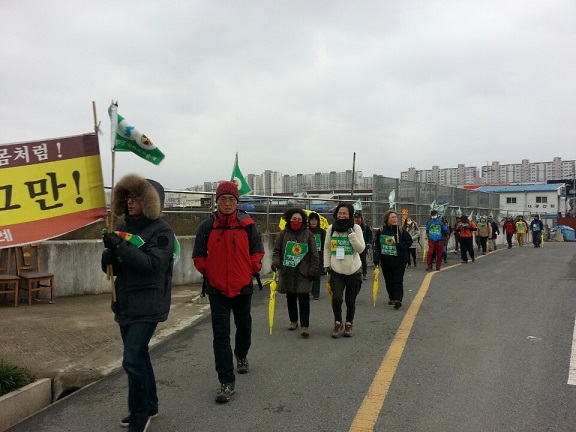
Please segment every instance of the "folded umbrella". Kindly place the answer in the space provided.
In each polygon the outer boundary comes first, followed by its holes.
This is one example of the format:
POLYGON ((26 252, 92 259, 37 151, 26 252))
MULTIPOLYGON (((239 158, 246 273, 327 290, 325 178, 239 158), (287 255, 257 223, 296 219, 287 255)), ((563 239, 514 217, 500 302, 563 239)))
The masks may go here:
POLYGON ((270 283, 270 288, 269 311, 269 322, 270 334, 272 334, 273 325, 274 321, 275 303, 276 287, 277 287, 276 278, 277 273, 275 272, 274 271, 272 279, 270 283))
POLYGON ((373 304, 375 308, 376 304, 376 303, 379 286, 379 268, 377 265, 374 270, 374 275, 373 290, 372 288, 373 294, 373 304))

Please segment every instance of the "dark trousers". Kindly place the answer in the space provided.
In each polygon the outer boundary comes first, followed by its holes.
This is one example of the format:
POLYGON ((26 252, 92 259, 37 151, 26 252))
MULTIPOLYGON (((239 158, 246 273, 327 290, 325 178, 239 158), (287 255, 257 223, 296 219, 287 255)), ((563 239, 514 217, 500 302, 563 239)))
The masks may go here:
POLYGON ((335 321, 342 322, 342 304, 344 300, 346 303, 346 322, 353 323, 356 306, 355 307, 356 298, 361 288, 362 282, 362 274, 359 272, 349 275, 340 274, 330 270, 330 283, 333 295, 332 302, 332 307, 335 321))
POLYGON ((455 252, 458 252, 459 250, 459 243, 460 245, 459 238, 460 238, 458 234, 456 233, 454 234, 455 242, 455 252))
POLYGON ((488 237, 478 237, 480 238, 480 242, 481 248, 483 253, 486 253, 487 249, 488 241, 488 237))
POLYGON ((470 254, 470 258, 474 260, 475 256, 474 253, 473 238, 471 237, 460 237, 460 247, 462 260, 466 262, 468 261, 467 252, 470 254))
POLYGON ((506 234, 506 240, 508 244, 508 247, 511 248, 512 246, 513 235, 515 235, 512 233, 510 234, 506 234))
POLYGON ((402 301, 403 297, 403 279, 405 271, 405 266, 389 266, 381 265, 382 272, 385 282, 386 289, 388 294, 389 300, 398 300, 402 301))
POLYGON ((235 382, 233 355, 230 340, 230 334, 231 330, 230 319, 231 312, 233 312, 236 329, 234 355, 238 358, 246 358, 251 344, 251 327, 252 323, 251 310, 251 295, 238 295, 234 297, 227 297, 223 295, 209 295, 213 335, 213 347, 215 359, 215 365, 220 383, 231 383, 235 382))
POLYGON ((409 248, 407 251, 408 264, 410 267, 411 263, 411 257, 412 259, 414 266, 416 266, 416 248, 409 248))
POLYGON ((433 241, 428 239, 427 267, 432 269, 432 258, 435 253, 436 259, 436 268, 439 270, 441 266, 442 258, 442 253, 444 245, 443 240, 433 241))
POLYGON ((286 295, 288 310, 289 318, 291 322, 297 322, 299 316, 298 312, 300 312, 300 323, 301 327, 309 327, 310 301, 310 297, 308 293, 301 294, 287 293, 286 295))
POLYGON ((311 292, 313 297, 315 298, 319 298, 320 292, 321 281, 321 277, 320 276, 312 280, 312 287, 311 292))
POLYGON ((157 391, 154 373, 149 354, 148 344, 158 324, 143 322, 120 326, 120 331, 124 347, 122 365, 128 377, 128 406, 130 414, 136 417, 148 417, 148 411, 158 411, 158 402, 157 391))
POLYGON ((542 233, 540 232, 532 232, 532 237, 533 243, 535 247, 540 247, 542 236, 541 238, 542 233))

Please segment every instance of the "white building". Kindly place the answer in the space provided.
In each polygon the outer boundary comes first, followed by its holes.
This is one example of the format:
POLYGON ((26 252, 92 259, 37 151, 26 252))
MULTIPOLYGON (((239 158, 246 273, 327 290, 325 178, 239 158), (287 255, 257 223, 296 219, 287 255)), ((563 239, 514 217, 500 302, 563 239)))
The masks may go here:
POLYGON ((520 185, 498 186, 483 186, 477 189, 478 191, 496 193, 500 194, 500 210, 509 212, 510 214, 539 215, 541 219, 556 219, 558 212, 564 211, 565 205, 565 185, 561 183, 559 184, 542 184, 520 185))

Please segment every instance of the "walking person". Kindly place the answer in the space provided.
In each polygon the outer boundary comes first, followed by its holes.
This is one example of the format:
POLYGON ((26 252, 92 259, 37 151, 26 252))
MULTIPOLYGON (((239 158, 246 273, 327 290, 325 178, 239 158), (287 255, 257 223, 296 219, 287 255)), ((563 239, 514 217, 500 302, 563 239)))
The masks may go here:
POLYGON ((324 244, 326 235, 326 231, 320 227, 320 218, 317 212, 310 212, 308 216, 308 221, 309 229, 314 236, 317 247, 319 262, 319 268, 317 276, 312 281, 312 295, 314 300, 319 300, 320 295, 321 277, 324 269, 323 260, 324 244))
POLYGON ((130 174, 123 177, 114 188, 111 209, 115 215, 125 217, 115 232, 103 234, 103 242, 106 248, 102 254, 102 269, 106 272, 107 266, 111 265, 115 276, 116 301, 112 303, 115 320, 119 325, 123 346, 123 356, 122 365, 128 377, 128 403, 129 415, 121 420, 121 426, 128 426, 130 432, 145 432, 152 418, 158 414, 158 398, 154 372, 149 353, 149 342, 159 322, 166 321, 170 310, 173 255, 175 237, 171 226, 161 218, 164 200, 164 188, 158 182, 144 178, 134 174, 130 174), (126 240, 138 236, 144 243, 137 246, 126 240))
POLYGON ((394 211, 389 211, 384 214, 384 223, 382 227, 376 231, 374 247, 374 265, 381 265, 383 275, 389 299, 388 304, 393 305, 395 309, 399 309, 402 305, 403 297, 403 279, 406 267, 406 263, 408 255, 408 250, 413 243, 412 238, 406 230, 398 228, 398 216, 394 211))
POLYGON ((407 217, 402 225, 403 230, 404 230, 410 235, 412 239, 412 243, 407 251, 407 268, 411 268, 411 261, 412 259, 415 268, 417 267, 416 250, 416 245, 419 241, 420 237, 419 228, 415 221, 414 221, 409 217, 407 217))
POLYGON ((532 234, 532 238, 533 242, 535 248, 539 248, 541 244, 544 227, 542 222, 539 218, 539 215, 535 215, 535 217, 534 218, 530 224, 530 230, 532 234))
POLYGON ((476 224, 472 221, 468 220, 467 216, 463 215, 462 214, 460 222, 457 226, 456 230, 457 230, 459 234, 461 255, 462 259, 462 263, 468 263, 468 253, 473 263, 475 260, 473 240, 474 233, 477 229, 476 224))
POLYGON ((488 221, 487 216, 483 216, 478 220, 477 227, 477 237, 479 240, 483 256, 486 255, 487 250, 488 246, 488 241, 492 236, 492 226, 488 221))
POLYGON ((360 255, 361 260, 362 264, 362 279, 365 280, 367 279, 367 253, 373 241, 373 237, 372 230, 365 224, 363 216, 359 211, 354 214, 354 223, 360 226, 362 231, 364 241, 366 246, 364 250, 360 255))
POLYGON ((335 209, 333 214, 335 222, 327 228, 324 251, 324 265, 329 273, 332 292, 332 307, 335 321, 332 334, 332 338, 340 338, 344 327, 344 337, 351 337, 356 305, 356 298, 361 288, 362 280, 362 266, 360 254, 366 247, 360 226, 355 224, 353 219, 354 209, 351 203, 339 203, 335 209), (346 304, 346 320, 344 326, 342 322, 342 304, 344 300, 346 304))
POLYGON ((220 183, 216 191, 217 210, 201 223, 197 232, 192 257, 196 268, 204 277, 205 292, 209 297, 213 335, 213 346, 215 361, 215 366, 220 384, 220 389, 216 397, 216 403, 227 403, 235 390, 235 380, 233 358, 233 352, 237 360, 237 373, 242 374, 249 373, 248 353, 251 343, 252 320, 251 313, 251 301, 253 290, 253 275, 258 274, 261 269, 261 261, 264 256, 264 249, 260 233, 252 218, 245 212, 237 209, 239 197, 237 185, 230 181, 225 181, 220 183), (234 352, 230 341, 231 326, 229 321, 233 312, 236 329, 234 352))
POLYGON ((447 231, 442 231, 443 247, 442 258, 445 265, 447 262, 448 252, 447 254, 449 240, 451 236, 452 232, 452 229, 445 216, 442 216, 441 219, 447 227, 447 231))
POLYGON ((428 243, 427 262, 426 272, 432 270, 432 259, 435 254, 436 271, 439 271, 441 267, 444 242, 443 237, 443 233, 448 231, 447 225, 438 217, 438 213, 436 210, 432 210, 430 214, 431 218, 426 225, 426 239, 428 243))
POLYGON ((516 231, 516 226, 511 217, 509 216, 508 216, 505 221, 503 225, 503 232, 504 232, 506 236, 506 240, 508 245, 508 249, 512 249, 512 240, 513 236, 516 231))
POLYGON ((459 252, 459 244, 460 246, 459 237, 459 233, 456 229, 457 227, 461 222, 461 217, 457 216, 454 223, 452 231, 453 231, 455 241, 455 245, 454 254, 458 254, 459 252))
POLYGON ((290 322, 288 329, 294 332, 298 327, 298 316, 300 315, 301 334, 304 338, 309 336, 310 297, 311 281, 318 277, 318 251, 314 235, 307 228, 307 215, 302 209, 294 208, 286 211, 283 216, 286 223, 284 230, 278 235, 274 244, 272 260, 272 270, 279 273, 277 288, 277 293, 286 294, 288 311, 290 322))
POLYGON ((488 223, 490 223, 492 230, 492 234, 490 238, 490 242, 489 253, 493 250, 497 250, 497 238, 500 233, 498 225, 492 218, 488 218, 488 223))
POLYGON ((522 215, 519 215, 516 224, 516 239, 519 246, 521 247, 524 245, 525 235, 527 231, 528 227, 528 226, 524 220, 522 215))

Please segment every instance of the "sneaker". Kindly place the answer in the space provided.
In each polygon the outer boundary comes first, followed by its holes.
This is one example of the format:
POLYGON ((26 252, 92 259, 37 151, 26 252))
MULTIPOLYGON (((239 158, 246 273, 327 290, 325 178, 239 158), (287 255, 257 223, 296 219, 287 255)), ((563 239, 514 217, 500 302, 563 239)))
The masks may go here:
MULTIPOLYGON (((120 421, 120 426, 123 427, 129 427, 131 416, 132 415, 128 415, 120 421)), ((157 417, 158 413, 158 410, 151 410, 153 411, 149 411, 148 416, 149 414, 149 418, 153 418, 157 417)))
POLYGON ((245 374, 249 372, 249 364, 247 358, 237 358, 237 372, 240 374, 245 374))
POLYGON ((344 337, 352 337, 352 323, 348 322, 345 323, 344 333, 344 337))
POLYGON ((229 401, 235 390, 234 391, 235 384, 233 383, 223 383, 225 384, 221 384, 221 387, 216 397, 216 402, 221 403, 226 403, 229 401))
POLYGON ((146 416, 147 417, 132 417, 130 420, 129 428, 129 432, 146 432, 149 426, 151 421, 150 417, 146 416))
POLYGON ((305 338, 307 338, 309 335, 309 328, 307 327, 301 327, 301 336, 305 338))
POLYGON ((341 322, 337 321, 336 320, 332 334, 332 338, 339 338, 341 335, 342 327, 343 327, 341 322))
POLYGON ((402 306, 402 302, 400 300, 396 300, 394 304, 394 309, 398 309, 402 306))
POLYGON ((298 323, 296 322, 291 322, 288 328, 288 330, 293 331, 297 329, 298 327, 298 323))

